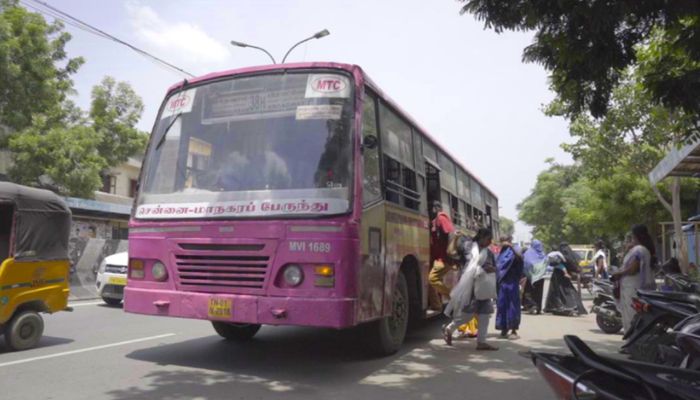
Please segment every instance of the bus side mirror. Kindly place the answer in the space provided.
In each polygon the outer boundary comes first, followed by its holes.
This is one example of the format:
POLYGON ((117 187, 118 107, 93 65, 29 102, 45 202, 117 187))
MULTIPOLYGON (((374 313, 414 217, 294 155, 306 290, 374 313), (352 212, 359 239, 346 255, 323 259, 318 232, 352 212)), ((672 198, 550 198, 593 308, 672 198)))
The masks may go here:
POLYGON ((378 139, 376 136, 372 135, 368 135, 363 137, 362 146, 363 149, 371 149, 369 150, 376 148, 378 144, 378 139))

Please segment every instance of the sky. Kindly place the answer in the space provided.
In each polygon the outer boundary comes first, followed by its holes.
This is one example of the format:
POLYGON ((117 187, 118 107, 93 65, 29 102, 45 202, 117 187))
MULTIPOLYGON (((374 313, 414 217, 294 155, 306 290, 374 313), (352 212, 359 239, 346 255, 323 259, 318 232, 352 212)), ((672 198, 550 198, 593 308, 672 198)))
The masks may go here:
MULTIPOLYGON (((49 0, 51 5, 197 75, 223 70, 270 63, 265 53, 253 49, 233 47, 228 42, 235 40, 264 47, 279 60, 294 43, 326 27, 331 35, 302 45, 290 54, 288 61, 334 61, 360 65, 381 88, 498 196, 501 215, 517 220, 516 205, 530 193, 539 172, 546 168, 545 160, 550 157, 559 162, 570 162, 570 158, 558 145, 570 139, 565 119, 545 117, 540 108, 555 97, 548 88, 547 73, 540 65, 521 63, 522 49, 532 42, 532 33, 494 33, 469 14, 460 15, 460 3, 453 0, 382 0, 370 0, 186 1, 49 0)), ((69 57, 82 56, 87 61, 73 77, 77 91, 76 102, 86 110, 89 106, 91 88, 107 75, 131 84, 144 101, 146 109, 138 127, 150 132, 165 91, 184 76, 162 67, 123 46, 66 25, 73 38, 67 45, 69 57)), ((516 240, 529 239, 529 227, 516 222, 516 240)))

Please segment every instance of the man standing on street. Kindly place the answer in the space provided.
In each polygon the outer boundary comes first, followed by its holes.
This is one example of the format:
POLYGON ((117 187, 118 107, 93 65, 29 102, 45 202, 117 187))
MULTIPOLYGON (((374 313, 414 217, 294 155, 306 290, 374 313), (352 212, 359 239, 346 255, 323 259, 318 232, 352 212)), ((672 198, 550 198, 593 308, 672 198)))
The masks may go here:
POLYGON ((431 286, 430 295, 430 308, 436 311, 442 311, 442 296, 449 298, 450 290, 444 283, 443 278, 455 262, 447 257, 447 250, 449 235, 454 229, 450 216, 443 211, 440 201, 434 201, 431 210, 434 218, 431 224, 430 248, 431 256, 431 270, 429 274, 429 281, 431 286))

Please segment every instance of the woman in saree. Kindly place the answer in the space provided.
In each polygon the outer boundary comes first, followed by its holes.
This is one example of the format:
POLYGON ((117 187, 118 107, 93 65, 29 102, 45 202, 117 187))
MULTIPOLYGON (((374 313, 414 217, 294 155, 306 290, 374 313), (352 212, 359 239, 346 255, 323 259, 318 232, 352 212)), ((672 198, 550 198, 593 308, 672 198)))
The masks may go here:
POLYGON ((631 249, 625 255, 623 261, 623 267, 612 275, 611 279, 614 281, 619 281, 619 299, 617 299, 617 307, 622 316, 623 328, 626 333, 630 328, 635 314, 635 310, 632 306, 632 300, 636 295, 637 289, 643 289, 652 290, 656 289, 655 278, 653 268, 655 261, 655 246, 646 226, 644 225, 636 225, 632 227, 630 242, 631 249))
POLYGON ((542 308, 542 301, 547 262, 547 255, 545 254, 543 244, 538 239, 532 241, 531 247, 524 253, 524 272, 527 278, 526 284, 523 297, 523 302, 525 310, 531 313, 541 314, 542 308))
POLYGON ((520 282, 523 276, 523 258, 517 249, 513 247, 510 236, 503 239, 501 250, 497 260, 497 282, 498 288, 496 322, 496 329, 501 330, 501 338, 505 338, 514 340, 519 338, 517 331, 519 327, 521 319, 520 282))
POLYGON ((571 316, 587 314, 578 292, 573 285, 571 274, 576 273, 580 270, 578 266, 579 261, 577 256, 566 243, 562 243, 559 248, 559 251, 548 254, 549 265, 554 268, 550 280, 550 284, 544 311, 553 314, 571 316))
POLYGON ((465 323, 476 314, 478 327, 476 350, 497 350, 498 348, 486 343, 490 316, 493 312, 492 298, 495 297, 495 286, 491 297, 476 295, 483 291, 484 287, 477 287, 481 285, 485 285, 484 274, 496 274, 496 269, 494 257, 487 247, 491 244, 492 236, 491 230, 484 228, 480 228, 470 245, 470 249, 465 250, 470 253, 469 261, 457 284, 451 291, 450 300, 445 310, 445 314, 451 318, 451 322, 443 327, 442 331, 444 339, 447 345, 452 345, 453 334, 459 326, 465 323))

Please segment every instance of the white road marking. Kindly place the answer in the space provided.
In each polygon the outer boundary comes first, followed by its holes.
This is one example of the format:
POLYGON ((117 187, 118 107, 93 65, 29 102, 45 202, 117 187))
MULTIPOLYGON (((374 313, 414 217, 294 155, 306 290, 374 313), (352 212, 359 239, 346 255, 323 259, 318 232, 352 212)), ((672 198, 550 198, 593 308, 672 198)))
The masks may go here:
POLYGON ((73 303, 68 303, 69 307, 76 307, 89 306, 93 305, 106 304, 102 301, 95 301, 91 302, 87 302, 73 303))
POLYGON ((98 350, 130 344, 173 336, 176 334, 174 332, 165 334, 130 340, 109 344, 74 350, 42 356, 35 357, 8 362, 4 363, 0 363, 0 367, 3 367, 20 364, 36 361, 48 359, 81 353, 98 350))

